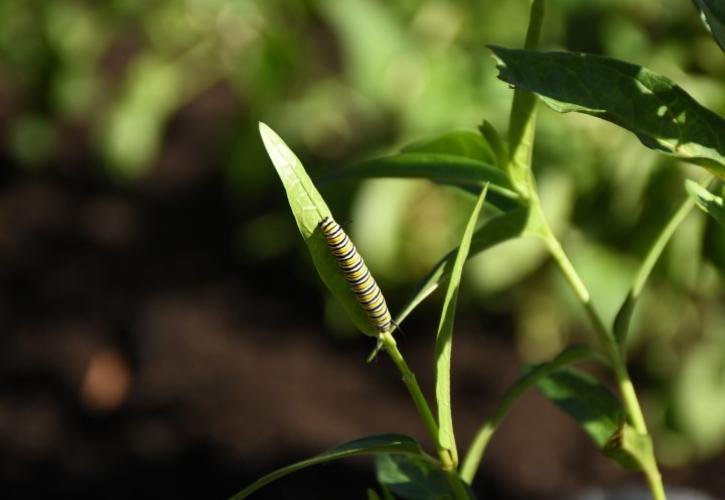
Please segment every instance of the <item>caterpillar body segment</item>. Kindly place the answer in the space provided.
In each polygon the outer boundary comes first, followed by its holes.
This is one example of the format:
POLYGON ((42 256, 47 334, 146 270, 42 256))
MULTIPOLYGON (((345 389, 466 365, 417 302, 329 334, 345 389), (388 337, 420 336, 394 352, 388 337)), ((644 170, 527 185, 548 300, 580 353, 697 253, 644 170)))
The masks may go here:
POLYGON ((320 223, 320 229, 326 240, 331 253, 335 257, 342 272, 361 306, 365 311, 372 325, 381 333, 392 331, 394 324, 381 290, 350 239, 345 233, 339 224, 330 217, 325 217, 320 223))

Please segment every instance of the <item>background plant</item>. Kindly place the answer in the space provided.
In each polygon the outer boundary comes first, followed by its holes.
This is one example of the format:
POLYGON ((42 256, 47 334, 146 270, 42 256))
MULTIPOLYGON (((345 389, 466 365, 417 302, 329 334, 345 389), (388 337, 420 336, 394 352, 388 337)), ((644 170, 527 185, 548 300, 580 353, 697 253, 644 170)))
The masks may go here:
MULTIPOLYGON (((381 342, 398 366, 436 446, 440 460, 439 468, 448 480, 448 494, 456 498, 467 498, 464 483, 470 484, 491 435, 517 397, 530 386, 536 385, 541 392, 582 424, 603 452, 625 467, 642 470, 654 498, 666 498, 651 438, 626 365, 626 342, 632 313, 650 274, 670 238, 695 203, 719 221, 724 200, 691 182, 687 185, 693 199, 686 199, 653 243, 637 273, 631 289, 610 326, 603 321, 590 294, 543 214, 531 169, 534 133, 536 94, 554 111, 586 113, 606 119, 634 133, 643 145, 706 168, 718 178, 725 177, 725 161, 722 148, 725 143, 725 120, 703 107, 670 80, 641 67, 609 58, 561 52, 536 52, 543 16, 543 2, 533 1, 524 51, 492 46, 500 72, 499 77, 517 87, 512 106, 507 144, 503 143, 490 123, 486 122, 480 127, 481 137, 452 134, 407 148, 401 155, 377 160, 342 174, 351 178, 377 176, 422 177, 471 189, 486 183, 470 218, 459 249, 445 257, 422 282, 398 323, 442 282, 451 275, 437 336, 435 354, 437 420, 433 416, 389 333, 381 335, 381 342), (595 355, 586 351, 570 357, 567 351, 523 377, 512 388, 494 418, 481 428, 457 476, 458 458, 453 430, 450 396, 450 363, 453 317, 462 267, 467 257, 482 204, 491 181, 505 200, 492 203, 501 213, 481 224, 475 234, 483 242, 493 228, 504 232, 503 240, 525 234, 538 237, 545 245, 591 320, 601 351, 597 353, 612 369, 622 403, 622 407, 593 377, 562 367, 576 359, 595 355), (505 178, 496 175, 495 165, 507 174, 505 178)), ((293 211, 323 279, 334 273, 315 243, 314 228, 330 213, 306 175, 299 161, 265 125, 260 128, 268 151, 285 185, 293 211)), ((432 490, 426 493, 425 482, 411 476, 385 484, 386 473, 378 473, 383 486, 412 499, 440 495, 432 490), (407 490, 410 484, 421 491, 414 494, 407 490)), ((328 286, 346 303, 352 301, 347 293, 328 278, 328 286)), ((240 494, 241 498, 269 480, 265 477, 240 494)), ((709 27, 713 25, 709 9, 702 14, 709 27)), ((382 459, 377 466, 383 471, 391 462, 382 459)), ((404 459, 393 466, 402 470, 409 459, 404 459)), ((401 438, 391 436, 391 445, 401 438)), ((376 447, 371 453, 381 453, 376 447)))
MULTIPOLYGON (((145 339, 146 297, 159 290, 160 276, 189 259, 181 240, 164 240, 178 224, 200 250, 228 256, 224 279, 261 301, 281 301, 313 325, 322 312, 338 349, 350 341, 351 324, 335 300, 323 300, 293 227, 258 136, 258 119, 271 124, 300 155, 316 179, 336 174, 340 166, 398 150, 401 145, 458 127, 474 130, 484 116, 499 130, 507 130, 510 90, 497 80, 486 43, 520 47, 528 8, 525 2, 333 2, 297 2, 134 0, 96 4, 80 1, 0 2, 0 122, 3 138, 2 246, 4 293, 0 301, 6 376, 33 350, 17 348, 32 340, 25 332, 41 316, 21 312, 43 310, 60 348, 44 366, 66 385, 83 370, 64 322, 70 317, 89 318, 111 333, 140 365, 167 366, 145 339), (96 214, 98 196, 128 199, 146 245, 162 253, 150 272, 106 283, 103 273, 94 272, 102 287, 76 286, 124 307, 123 325, 58 284, 72 283, 83 255, 98 260, 98 248, 113 251, 109 263, 128 253, 106 242, 73 255, 67 242, 87 244, 86 226, 94 217, 82 216, 58 249, 56 223, 72 201, 83 213, 96 214), (33 212, 14 211, 15 188, 30 184, 64 189, 45 205, 24 190, 20 208, 34 206, 33 212), (38 273, 27 274, 25 262, 11 259, 16 242, 21 253, 42 264, 38 273), (49 206, 51 229, 29 233, 43 206, 49 206), (164 222, 162 231, 143 232, 146 224, 173 214, 178 223, 164 222), (273 277, 282 276, 291 286, 282 292, 273 277), (140 292, 123 292, 137 280, 140 292)), ((665 209, 682 193, 682 180, 702 174, 643 148, 632 136, 602 121, 575 114, 561 116, 544 108, 539 112, 534 166, 544 210, 608 324, 613 320, 638 265, 666 221, 665 209)), ((714 468, 724 439, 721 421, 709 406, 723 394, 717 373, 721 326, 722 230, 713 221, 690 215, 674 235, 642 293, 629 336, 630 361, 662 462, 676 466, 707 461, 714 468)), ((688 2, 549 2, 541 46, 604 54, 643 65, 676 81, 701 103, 723 114, 723 57, 688 2)), ((341 220, 353 220, 349 228, 383 286, 394 311, 400 311, 420 278, 458 241, 470 211, 470 198, 457 190, 440 189, 423 180, 379 180, 319 186, 341 220)), ((478 320, 487 324, 485 341, 504 328, 524 361, 535 363, 551 359, 568 343, 582 341, 590 325, 543 247, 534 240, 521 239, 495 247, 467 265, 459 307, 462 327, 478 320)), ((274 453, 273 446, 246 456, 242 434, 219 433, 214 446, 231 447, 237 464, 259 464, 274 453)), ((72 428, 64 435, 75 435, 102 471, 105 453, 92 432, 72 428)), ((421 303, 412 319, 415 325, 436 323, 439 307, 435 299, 421 303)), ((226 394, 243 394, 246 380, 226 375, 215 385, 226 394)), ((44 415, 60 429, 76 421, 74 409, 44 415)), ((299 455, 328 443, 301 437, 299 455)), ((208 486, 228 493, 242 481, 237 478, 208 486)), ((189 279, 198 284, 206 267, 190 264, 189 279)), ((170 282, 179 291, 187 281, 180 274, 170 282)), ((46 457, 79 457, 75 453, 47 452, 46 457)), ((39 396, 37 386, 25 387, 27 397, 39 396)), ((252 317, 255 328, 266 318, 252 317)), ((528 491, 523 480, 512 485, 528 491)), ((215 332, 213 321, 203 331, 215 332)))

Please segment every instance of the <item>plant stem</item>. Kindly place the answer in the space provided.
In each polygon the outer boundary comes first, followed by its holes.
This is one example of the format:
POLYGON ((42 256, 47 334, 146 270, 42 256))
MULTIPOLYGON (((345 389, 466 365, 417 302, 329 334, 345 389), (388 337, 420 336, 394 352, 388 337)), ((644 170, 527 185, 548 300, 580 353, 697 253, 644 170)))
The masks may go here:
POLYGON ((611 364, 623 401, 631 420, 633 427, 642 434, 647 434, 647 427, 635 392, 620 350, 612 333, 606 326, 591 302, 590 294, 560 244, 547 225, 545 233, 544 240, 552 256, 557 263, 564 276, 571 286, 579 300, 582 304, 593 325, 599 340, 611 364))
POLYGON ((447 471, 454 470, 453 462, 448 450, 440 446, 439 439, 439 429, 432 412, 417 382, 415 375, 410 369, 397 347, 397 344, 393 336, 388 332, 381 334, 381 339, 383 347, 398 368, 402 376, 404 382, 434 444, 442 464, 442 468, 447 471))
MULTIPOLYGON (((594 327, 600 342, 611 364, 622 399, 633 427, 639 434, 648 435, 646 423, 625 363, 623 352, 619 347, 613 333, 606 326, 591 302, 590 294, 563 249, 546 222, 541 213, 542 236, 552 256, 585 309, 594 327)), ((655 500, 666 500, 663 483, 655 460, 652 456, 651 466, 643 469, 651 494, 655 500)), ((534 204, 540 212, 540 206, 537 200, 534 204)))
POLYGON ((453 494, 456 500, 469 500, 470 498, 466 490, 460 477, 453 471, 445 471, 446 477, 449 484, 450 490, 453 494))

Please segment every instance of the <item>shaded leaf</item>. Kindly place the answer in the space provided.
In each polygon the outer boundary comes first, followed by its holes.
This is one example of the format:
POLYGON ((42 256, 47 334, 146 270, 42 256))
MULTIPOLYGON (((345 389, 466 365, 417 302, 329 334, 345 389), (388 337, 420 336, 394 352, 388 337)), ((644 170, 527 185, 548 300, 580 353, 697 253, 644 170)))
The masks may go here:
POLYGON ((713 217, 721 226, 725 227, 725 201, 723 198, 712 193, 703 187, 692 181, 688 180, 686 183, 686 188, 689 194, 694 200, 698 207, 706 213, 713 217))
POLYGON ((470 216, 455 257, 446 296, 443 303, 441 316, 436 336, 435 353, 435 380, 439 430, 438 441, 441 446, 450 451, 454 463, 458 462, 456 445, 453 427, 450 388, 450 380, 451 358, 453 328, 458 294, 464 264, 467 259, 475 227, 486 197, 488 186, 485 185, 470 216))
POLYGON ((495 160, 494 164, 501 168, 504 168, 508 162, 508 155, 507 146, 501 138, 493 125, 485 119, 479 127, 479 130, 482 136, 484 137, 494 154, 495 160))
POLYGON ((547 105, 558 112, 579 112, 599 117, 632 131, 645 146, 703 166, 720 176, 725 176, 725 120, 698 103, 682 89, 667 78, 639 66, 606 57, 566 52, 542 52, 491 47, 498 60, 499 78, 519 88, 538 94, 547 105))
POLYGON ((382 434, 353 440, 314 457, 307 459, 277 470, 259 479, 233 496, 230 500, 240 500, 246 498, 254 492, 269 483, 298 470, 315 465, 353 456, 387 453, 393 453, 417 456, 424 462, 422 449, 415 440, 407 436, 399 434, 382 434))
POLYGON ((725 51, 725 2, 722 0, 693 0, 700 13, 703 21, 713 37, 722 50, 725 51))
POLYGON ((327 216, 331 216, 330 210, 310 179, 300 161, 276 133, 265 124, 259 123, 260 133, 267 151, 287 193, 289 204, 299 229, 312 257, 313 263, 326 286, 341 303, 359 329, 368 335, 377 336, 377 331, 370 322, 340 270, 336 261, 329 251, 327 244, 319 228, 320 221, 327 216))
MULTIPOLYGON (((375 458, 377 479, 381 484, 395 493, 398 497, 410 500, 437 500, 453 498, 446 475, 439 467, 411 455, 381 454, 375 458)), ((476 498, 468 487, 466 491, 470 499, 476 498)))
POLYGON ((580 370, 568 368, 554 372, 538 380, 536 385, 538 390, 548 399, 570 416, 575 419, 595 443, 599 449, 603 449, 607 443, 616 433, 626 418, 626 413, 620 402, 613 396, 611 392, 592 376, 580 370))

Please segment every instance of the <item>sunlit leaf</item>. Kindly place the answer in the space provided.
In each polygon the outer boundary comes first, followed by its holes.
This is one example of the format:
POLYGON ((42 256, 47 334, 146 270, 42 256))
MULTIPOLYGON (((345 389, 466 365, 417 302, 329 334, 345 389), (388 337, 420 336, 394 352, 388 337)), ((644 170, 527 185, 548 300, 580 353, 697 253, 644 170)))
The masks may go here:
POLYGON ((342 304, 358 328, 368 335, 377 336, 377 332, 368 319, 340 270, 336 261, 329 251, 327 244, 319 229, 319 223, 325 216, 331 216, 330 210, 310 179, 300 161, 276 133, 261 122, 259 128, 266 149, 285 188, 290 206, 298 227, 309 250, 320 277, 333 294, 342 304))
POLYGON ((413 439, 407 436, 398 434, 383 434, 359 439, 348 442, 316 456, 279 469, 259 479, 233 496, 230 500, 240 500, 246 498, 254 492, 266 485, 293 472, 311 466, 358 455, 372 455, 384 453, 393 453, 420 457, 423 462, 423 453, 419 444, 413 439))
POLYGON ((725 51, 725 2, 722 0, 693 0, 700 13, 703 21, 722 50, 725 51))
POLYGON ((482 191, 470 216, 455 257, 447 291, 443 304, 441 316, 436 336, 435 353, 435 378, 439 431, 439 442, 442 447, 450 451, 454 462, 457 463, 457 451, 453 427, 453 421, 451 404, 450 383, 451 357, 453 329, 458 293, 464 264, 467 259, 475 227, 486 197, 487 191, 487 185, 482 191))
POLYGON ((686 183, 686 189, 699 208, 712 217, 721 225, 725 228, 725 201, 723 198, 712 193, 703 187, 692 181, 687 180, 686 183))
MULTIPOLYGON (((454 498, 450 490, 449 482, 444 472, 433 464, 411 455, 380 454, 375 457, 377 481, 401 498, 411 500, 436 500, 454 498)), ((469 499, 474 499, 475 497, 470 489, 465 488, 469 499)))
POLYGON ((499 78, 519 88, 538 94, 547 105, 558 112, 579 112, 592 115, 614 123, 633 132, 645 146, 675 156, 680 159, 704 166, 718 175, 725 177, 725 120, 698 103, 682 89, 667 78, 639 66, 606 57, 566 52, 543 52, 509 49, 491 46, 498 60, 499 78))

